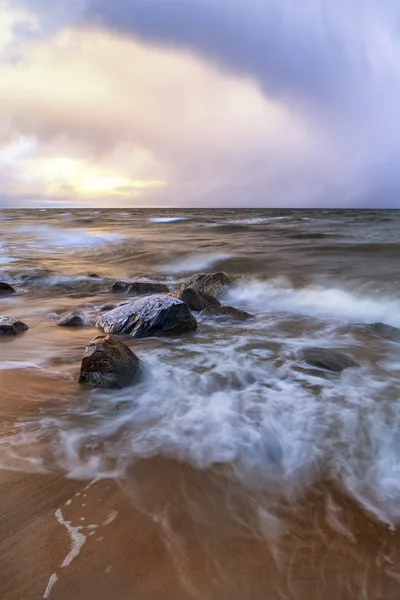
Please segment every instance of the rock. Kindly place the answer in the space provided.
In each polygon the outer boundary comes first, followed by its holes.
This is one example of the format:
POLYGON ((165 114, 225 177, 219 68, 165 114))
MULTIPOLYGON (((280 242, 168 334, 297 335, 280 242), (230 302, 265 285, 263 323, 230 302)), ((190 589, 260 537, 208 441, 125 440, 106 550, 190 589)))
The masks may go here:
POLYGON ((211 273, 213 274, 202 273, 191 276, 181 284, 180 289, 182 291, 186 288, 190 288, 198 292, 204 293, 214 297, 216 297, 224 292, 227 287, 233 284, 233 280, 224 272, 211 273))
POLYGON ((220 305, 218 306, 210 306, 202 311, 201 316, 214 316, 218 317, 231 318, 243 321, 254 317, 251 314, 236 308, 229 306, 224 306, 220 305))
POLYGON ((108 389, 125 387, 131 383, 137 376, 140 370, 140 359, 131 351, 129 347, 111 335, 98 335, 86 346, 82 360, 79 383, 84 384, 88 384, 94 387, 108 389))
POLYGON ((372 324, 369 326, 374 332, 382 337, 391 341, 395 341, 400 342, 400 328, 395 327, 382 323, 378 322, 372 324))
POLYGON ((100 279, 100 276, 98 274, 94 273, 88 273, 87 277, 88 276, 90 278, 96 279, 100 279))
POLYGON ((157 283, 144 281, 117 281, 112 288, 112 292, 117 293, 123 293, 135 295, 144 295, 169 293, 169 288, 165 285, 161 283, 157 283))
POLYGON ((10 317, 0 316, 0 335, 17 335, 24 332, 30 328, 26 324, 16 319, 10 317))
POLYGON ((5 282, 0 282, 0 296, 5 295, 16 293, 16 290, 9 284, 5 282))
POLYGON ((220 302, 214 297, 208 294, 194 290, 193 288, 184 288, 183 290, 181 289, 176 290, 170 293, 170 295, 179 299, 186 304, 187 304, 190 309, 196 311, 201 311, 210 306, 220 306, 220 302))
POLYGON ((100 310, 103 312, 112 310, 118 306, 114 304, 105 304, 107 305, 103 305, 100 310))
POLYGON ((81 327, 85 325, 85 324, 81 316, 77 313, 72 311, 62 315, 57 323, 58 326, 69 327, 81 327))
POLYGON ((351 358, 340 352, 323 348, 315 347, 302 348, 298 355, 300 360, 312 366, 338 373, 347 368, 353 367, 357 367, 361 366, 351 358))
POLYGON ((117 308, 102 315, 96 324, 107 333, 122 334, 128 334, 136 338, 169 335, 176 335, 195 330, 197 326, 197 321, 190 311, 187 305, 180 300, 167 295, 154 295, 142 298, 117 308))

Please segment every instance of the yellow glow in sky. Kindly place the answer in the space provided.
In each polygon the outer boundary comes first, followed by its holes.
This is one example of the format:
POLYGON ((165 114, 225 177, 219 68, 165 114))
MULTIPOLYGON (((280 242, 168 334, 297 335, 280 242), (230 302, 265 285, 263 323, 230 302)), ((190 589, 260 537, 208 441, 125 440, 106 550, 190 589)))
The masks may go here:
POLYGON ((93 167, 80 160, 63 157, 35 159, 28 161, 27 175, 42 180, 46 185, 52 189, 68 186, 78 193, 103 193, 121 195, 129 195, 136 189, 150 187, 162 187, 166 185, 166 182, 161 180, 135 180, 93 167))

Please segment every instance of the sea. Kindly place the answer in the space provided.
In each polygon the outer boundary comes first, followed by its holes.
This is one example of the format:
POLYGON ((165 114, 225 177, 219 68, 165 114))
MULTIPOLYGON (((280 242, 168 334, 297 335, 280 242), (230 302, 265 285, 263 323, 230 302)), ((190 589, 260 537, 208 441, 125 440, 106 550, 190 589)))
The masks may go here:
MULTIPOLYGON (((26 476, 55 477, 85 485, 111 481, 162 529, 183 587, 175 598, 234 599, 395 599, 400 597, 400 382, 400 344, 369 327, 377 322, 400 328, 400 210, 141 209, 72 209, 8 210, 0 211, 0 280, 12 284, 18 293, 0 298, 0 315, 18 318, 30 327, 26 334, 0 339, 0 471, 26 476), (80 362, 86 344, 99 333, 94 324, 106 306, 128 300, 111 292, 114 281, 136 279, 161 282, 173 289, 193 273, 225 271, 235 281, 219 300, 255 315, 248 322, 222 320, 197 314, 198 331, 178 337, 124 340, 143 362, 144 375, 140 381, 122 390, 96 390, 78 385, 80 362), (298 353, 308 345, 344 352, 361 366, 336 374, 303 364, 298 353), (81 312, 87 325, 79 328, 57 327, 59 316, 72 309, 81 312)), ((133 599, 170 598, 147 590, 133 599)), ((99 598, 88 588, 80 599, 99 598)), ((70 519, 70 530, 85 526, 70 519)))

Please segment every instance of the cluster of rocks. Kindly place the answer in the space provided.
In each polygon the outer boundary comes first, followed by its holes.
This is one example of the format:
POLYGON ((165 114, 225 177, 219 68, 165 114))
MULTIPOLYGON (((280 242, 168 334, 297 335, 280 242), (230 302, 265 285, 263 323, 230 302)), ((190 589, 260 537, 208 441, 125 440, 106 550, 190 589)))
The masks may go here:
MULTIPOLYGON (((138 338, 178 335, 195 331, 198 325, 193 312, 198 312, 201 316, 244 321, 253 318, 251 314, 228 305, 223 305, 217 298, 234 282, 225 272, 196 274, 187 279, 176 289, 171 291, 165 284, 146 281, 116 281, 112 288, 112 293, 136 296, 131 300, 119 305, 111 304, 105 305, 100 309, 102 313, 95 325, 105 333, 97 336, 86 347, 82 361, 79 383, 101 388, 120 388, 130 384, 138 377, 141 367, 140 359, 121 341, 115 336, 122 335, 138 338)), ((316 368, 338 373, 348 368, 360 366, 354 360, 341 352, 319 347, 305 347, 299 352, 297 357, 301 362, 316 368)), ((0 335, 16 335, 28 331, 28 326, 16 319, 2 316, 0 320, 0 335)), ((367 327, 376 334, 387 339, 400 342, 400 329, 381 323, 375 323, 367 327)), ((61 315, 56 325, 63 327, 81 327, 87 325, 87 320, 75 310, 61 315)), ((14 294, 16 290, 7 283, 0 282, 0 295, 14 294)))

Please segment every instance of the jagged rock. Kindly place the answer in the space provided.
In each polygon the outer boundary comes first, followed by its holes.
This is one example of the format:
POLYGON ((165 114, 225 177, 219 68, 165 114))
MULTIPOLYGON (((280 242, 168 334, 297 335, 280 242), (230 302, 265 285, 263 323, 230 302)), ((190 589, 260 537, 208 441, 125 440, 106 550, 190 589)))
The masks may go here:
POLYGON ((369 327, 376 333, 382 337, 391 341, 395 341, 400 342, 400 328, 395 327, 379 322, 370 325, 369 327))
POLYGON ((186 304, 179 300, 168 295, 154 295, 142 298, 117 308, 102 315, 95 325, 107 333, 122 334, 128 334, 136 338, 169 335, 176 335, 195 330, 198 323, 186 304))
POLYGON ((190 288, 198 292, 204 293, 214 297, 216 297, 224 292, 227 287, 233 284, 233 280, 224 272, 217 272, 212 274, 202 273, 191 276, 182 283, 179 289, 182 291, 186 288, 190 288))
POLYGON ((165 284, 143 281, 118 281, 114 283, 112 288, 112 292, 117 293, 123 293, 135 295, 144 295, 169 293, 169 288, 165 284))
POLYGON ((82 360, 79 383, 84 384, 88 384, 94 387, 110 389, 115 388, 122 388, 132 383, 139 373, 141 364, 139 358, 131 351, 129 347, 111 335, 98 335, 86 346, 82 360))
POLYGON ((201 311, 210 306, 220 306, 220 302, 214 297, 208 294, 194 290, 193 288, 184 288, 183 290, 181 289, 176 290, 170 293, 170 295, 179 299, 186 304, 187 304, 190 309, 196 311, 201 311))
POLYGON ((251 314, 236 308, 229 306, 225 306, 221 305, 219 306, 210 306, 202 311, 201 316, 214 316, 218 317, 231 318, 243 321, 254 317, 251 314))
POLYGON ((30 328, 26 324, 16 319, 10 317, 0 316, 0 335, 17 335, 24 332, 30 328))
POLYGON ((0 296, 5 295, 16 293, 16 290, 9 284, 5 282, 0 282, 0 296))
POLYGON ((78 313, 74 312, 68 312, 60 317, 59 321, 57 323, 58 326, 69 327, 81 327, 85 325, 83 319, 78 313))
POLYGON ((299 352, 298 356, 300 360, 312 366, 338 373, 347 368, 354 367, 359 367, 360 365, 351 358, 340 352, 318 347, 308 347, 303 349, 299 352))

